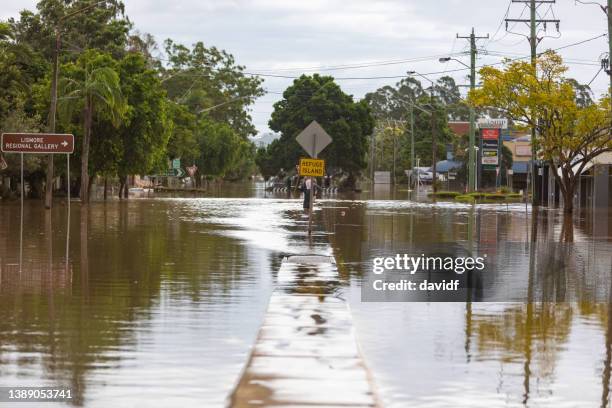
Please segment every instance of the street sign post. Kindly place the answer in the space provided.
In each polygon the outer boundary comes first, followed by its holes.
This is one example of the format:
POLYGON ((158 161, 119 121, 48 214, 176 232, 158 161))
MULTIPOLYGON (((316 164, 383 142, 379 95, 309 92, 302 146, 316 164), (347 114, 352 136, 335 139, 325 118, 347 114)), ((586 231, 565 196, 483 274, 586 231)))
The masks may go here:
MULTIPOLYGON (((67 162, 67 218, 68 222, 67 231, 70 231, 70 162, 69 157, 74 151, 74 137, 72 134, 36 133, 3 133, 0 138, 0 150, 5 153, 19 153, 21 166, 21 210, 20 233, 20 272, 23 264, 23 229, 24 207, 24 154, 66 154, 67 162)), ((69 235, 67 232, 66 253, 66 260, 68 255, 69 235)), ((53 186, 45 186, 49 189, 53 186)))
POLYGON ((314 159, 306 159, 304 158, 300 160, 299 171, 299 175, 309 177, 324 177, 325 162, 324 160, 314 159))
MULTIPOLYGON (((308 154, 311 158, 316 159, 319 153, 332 142, 332 138, 316 121, 312 121, 296 138, 296 140, 308 154)), ((314 181, 310 175, 311 181, 309 215, 308 233, 311 234, 312 228, 312 214, 314 198, 315 197, 314 190, 315 190, 314 181)))

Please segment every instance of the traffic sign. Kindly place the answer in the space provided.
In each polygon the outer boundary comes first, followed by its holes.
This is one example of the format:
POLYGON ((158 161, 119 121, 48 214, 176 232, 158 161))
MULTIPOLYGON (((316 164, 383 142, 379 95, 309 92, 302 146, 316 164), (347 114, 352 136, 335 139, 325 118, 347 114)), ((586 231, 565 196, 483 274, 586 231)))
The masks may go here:
POLYGON ((179 169, 181 166, 181 162, 180 158, 177 158, 172 160, 172 169, 179 169))
POLYGON ((316 121, 312 121, 296 138, 296 140, 308 154, 311 157, 316 158, 319 153, 332 142, 332 138, 326 132, 316 121))
POLYGON ((70 134, 52 134, 36 133, 32 134, 26 133, 2 133, 1 149, 4 153, 26 153, 49 154, 60 154, 58 153, 69 154, 74 152, 74 136, 70 134))
POLYGON ((299 168, 300 176, 313 177, 324 177, 325 162, 324 160, 314 159, 308 159, 302 158, 300 162, 299 168))
POLYGON ((176 172, 176 177, 181 178, 185 176, 185 172, 180 168, 174 169, 176 172))

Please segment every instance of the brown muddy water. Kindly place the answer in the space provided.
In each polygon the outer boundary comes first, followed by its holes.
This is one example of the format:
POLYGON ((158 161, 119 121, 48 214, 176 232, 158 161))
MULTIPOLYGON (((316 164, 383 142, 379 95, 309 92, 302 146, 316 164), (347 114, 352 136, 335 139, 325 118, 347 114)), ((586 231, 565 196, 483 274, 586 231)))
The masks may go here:
MULTIPOLYGON (((576 268, 576 276, 526 281, 521 273, 500 279, 501 285, 513 280, 513 290, 530 290, 551 302, 366 303, 360 301, 369 248, 384 242, 530 242, 532 226, 524 205, 467 205, 405 201, 407 193, 325 197, 316 213, 317 229, 312 239, 308 239, 300 200, 281 194, 267 194, 255 187, 228 192, 227 197, 151 197, 91 204, 86 211, 74 202, 68 231, 65 205, 59 204, 47 215, 38 202, 26 202, 22 264, 19 255, 19 203, 0 203, 0 386, 71 386, 76 396, 70 405, 92 407, 222 407, 241 374, 263 318, 283 255, 296 254, 335 255, 340 273, 339 296, 347 297, 361 348, 385 407, 609 407, 612 349, 612 325, 609 302, 600 302, 592 290, 609 294, 612 247, 612 218, 610 214, 577 214, 571 233, 597 277, 576 268)), ((557 240, 568 230, 557 211, 543 211, 538 219, 537 240, 557 240)), ((521 245, 507 245, 509 270, 522 268, 525 254, 521 245)))

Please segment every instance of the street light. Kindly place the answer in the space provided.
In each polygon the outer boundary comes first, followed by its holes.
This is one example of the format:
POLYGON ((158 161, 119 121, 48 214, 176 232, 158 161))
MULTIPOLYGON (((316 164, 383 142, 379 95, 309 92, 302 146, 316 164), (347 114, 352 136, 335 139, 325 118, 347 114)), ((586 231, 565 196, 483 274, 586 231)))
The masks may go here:
MULTIPOLYGON (((59 53, 61 45, 61 35, 62 23, 69 19, 110 0, 101 0, 65 15, 58 19, 55 28, 55 46, 53 58, 53 74, 51 86, 51 98, 49 118, 49 129, 51 133, 56 133, 56 120, 58 96, 59 68, 59 53)), ((53 182, 54 170, 53 156, 51 153, 48 158, 47 167, 45 201, 45 209, 51 209, 52 205, 53 182)), ((67 182, 69 185, 70 181, 68 178, 67 182)))
POLYGON ((470 69, 471 67, 464 63, 460 60, 455 58, 447 57, 441 57, 443 58, 439 58, 439 62, 442 63, 450 62, 451 60, 457 62, 470 69))
POLYGON ((415 71, 408 71, 407 74, 411 76, 416 75, 426 80, 431 83, 430 94, 431 103, 432 109, 431 120, 432 142, 432 188, 434 193, 436 192, 437 188, 436 184, 437 180, 437 173, 436 169, 437 161, 437 142, 435 124, 434 92, 434 81, 419 73, 415 71))

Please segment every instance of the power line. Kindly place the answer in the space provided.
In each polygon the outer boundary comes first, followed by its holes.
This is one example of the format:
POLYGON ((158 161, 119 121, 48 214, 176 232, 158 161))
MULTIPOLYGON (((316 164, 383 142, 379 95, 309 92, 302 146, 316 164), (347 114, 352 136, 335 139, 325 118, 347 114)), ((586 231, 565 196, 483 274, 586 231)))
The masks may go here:
MULTIPOLYGON (((376 76, 358 77, 334 77, 334 80, 370 80, 393 79, 402 79, 406 78, 406 74, 399 75, 376 76)), ((296 79, 300 78, 301 76, 292 75, 272 74, 262 72, 240 71, 244 75, 261 77, 265 78, 296 79)), ((558 51, 590 42, 607 36, 606 33, 573 43, 568 44, 549 50, 558 51)), ((503 64, 529 58, 529 56, 524 55, 503 61, 487 64, 483 64, 476 67, 477 69, 494 66, 503 65, 503 64)), ((455 72, 463 72, 469 69, 464 67, 449 70, 437 71, 423 73, 423 75, 442 75, 455 72)), ((210 75, 216 72, 211 72, 211 74, 203 74, 191 72, 176 72, 174 76, 201 77, 213 78, 210 75)), ((161 61, 169 61, 166 59, 156 58, 161 61)), ((219 73, 221 70, 215 70, 219 73)), ((216 71, 212 69, 211 71, 216 71)))

